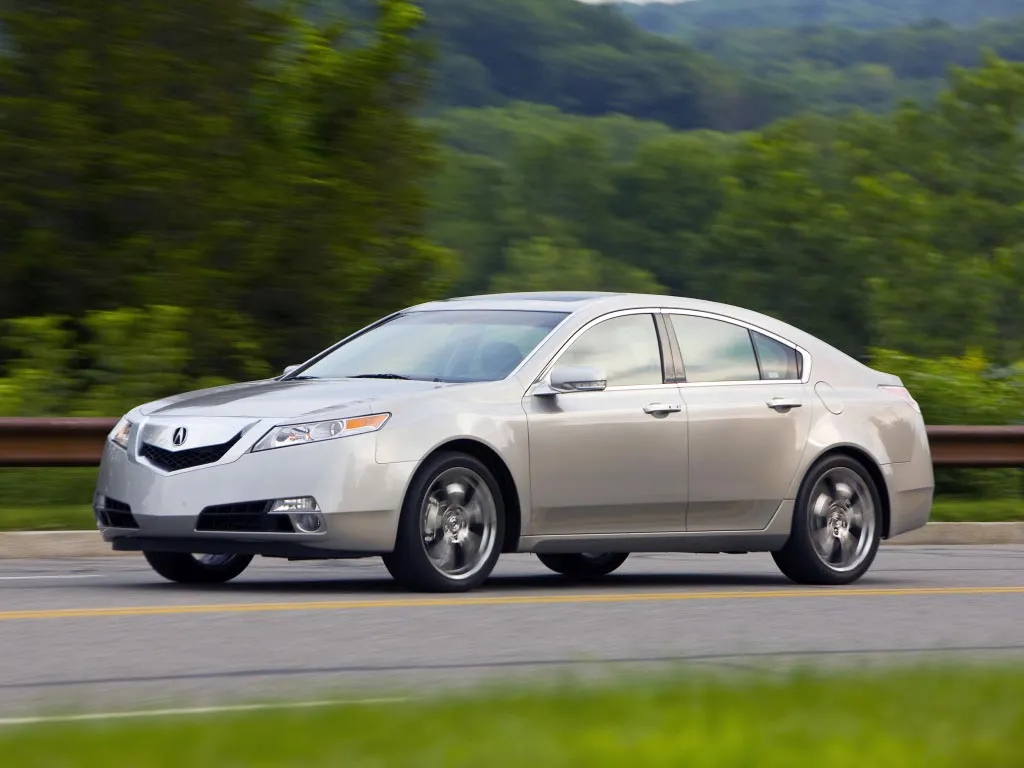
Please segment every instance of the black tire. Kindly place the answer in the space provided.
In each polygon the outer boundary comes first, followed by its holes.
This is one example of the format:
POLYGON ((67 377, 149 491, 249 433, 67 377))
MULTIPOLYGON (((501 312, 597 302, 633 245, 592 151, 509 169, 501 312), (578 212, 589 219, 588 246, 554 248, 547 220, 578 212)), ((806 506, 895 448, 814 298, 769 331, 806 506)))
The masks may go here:
POLYGON ((573 579, 584 580, 600 578, 611 573, 622 565, 628 557, 629 553, 577 554, 537 554, 538 559, 547 567, 555 572, 573 579))
POLYGON ((421 592, 464 592, 479 586, 488 578, 500 555, 504 538, 505 508, 499 486, 489 468, 477 458, 461 452, 444 452, 431 457, 416 473, 405 498, 399 521, 395 547, 392 553, 383 556, 384 564, 395 580, 408 589, 421 592), (467 472, 475 475, 486 488, 486 494, 477 487, 473 491, 482 495, 481 504, 493 502, 493 520, 488 527, 486 537, 482 537, 472 568, 463 574, 452 575, 437 568, 428 554, 423 528, 423 517, 429 501, 428 496, 435 482, 445 475, 455 476, 467 472))
POLYGON ((242 573, 253 560, 253 556, 240 554, 207 556, 202 559, 194 554, 171 552, 153 552, 147 551, 142 553, 155 572, 170 581, 189 584, 211 584, 228 582, 242 573))
MULTIPOLYGON (((791 534, 784 547, 771 555, 784 576, 797 583, 815 585, 844 585, 853 583, 862 577, 874 561, 880 544, 883 519, 883 509, 879 491, 872 477, 861 462, 847 455, 833 455, 825 457, 812 466, 802 484, 795 505, 791 534), (852 478, 859 480, 858 498, 866 492, 871 504, 870 527, 866 507, 861 510, 862 524, 856 546, 856 556, 846 565, 829 563, 813 537, 816 530, 835 550, 840 544, 832 541, 827 531, 832 530, 831 525, 819 526, 819 521, 832 519, 815 513, 815 508, 829 482, 829 478, 844 478, 848 488, 858 484, 852 478)), ((858 527, 847 521, 845 530, 851 534, 858 527)))

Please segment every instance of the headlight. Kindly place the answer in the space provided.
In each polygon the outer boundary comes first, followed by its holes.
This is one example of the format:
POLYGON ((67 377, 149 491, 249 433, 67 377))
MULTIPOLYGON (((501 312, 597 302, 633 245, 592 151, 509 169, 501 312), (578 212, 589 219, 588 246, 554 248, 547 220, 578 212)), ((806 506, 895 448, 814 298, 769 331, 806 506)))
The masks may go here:
POLYGON ((390 417, 390 412, 342 419, 286 425, 275 427, 259 440, 252 450, 259 451, 295 445, 312 443, 375 431, 383 427, 390 417))
POLYGON ((133 423, 126 418, 122 417, 108 436, 112 443, 126 450, 130 433, 133 423))

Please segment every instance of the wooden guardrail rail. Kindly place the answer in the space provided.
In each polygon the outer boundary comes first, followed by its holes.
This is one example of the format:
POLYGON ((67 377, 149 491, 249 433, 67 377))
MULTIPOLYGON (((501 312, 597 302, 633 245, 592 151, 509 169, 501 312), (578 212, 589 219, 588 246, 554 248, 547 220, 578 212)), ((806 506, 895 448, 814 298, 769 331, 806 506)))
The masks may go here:
MULTIPOLYGON (((107 418, 0 418, 0 467, 85 467, 98 465, 106 436, 114 427, 117 419, 107 418)), ((928 434, 935 467, 988 468, 1024 467, 1024 426, 957 426, 928 426, 928 434)))

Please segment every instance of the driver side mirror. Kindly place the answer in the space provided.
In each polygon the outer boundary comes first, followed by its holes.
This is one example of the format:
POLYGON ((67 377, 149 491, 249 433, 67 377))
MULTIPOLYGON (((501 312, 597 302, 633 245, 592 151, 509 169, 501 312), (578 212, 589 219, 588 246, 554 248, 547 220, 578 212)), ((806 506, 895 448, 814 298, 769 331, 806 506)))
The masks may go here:
POLYGON ((300 367, 299 365, 288 365, 284 370, 282 375, 285 376, 289 375, 300 367))
POLYGON ((553 369, 550 373, 548 387, 537 391, 538 395, 551 395, 564 393, 603 391, 607 386, 606 373, 600 368, 591 366, 561 366, 553 369))

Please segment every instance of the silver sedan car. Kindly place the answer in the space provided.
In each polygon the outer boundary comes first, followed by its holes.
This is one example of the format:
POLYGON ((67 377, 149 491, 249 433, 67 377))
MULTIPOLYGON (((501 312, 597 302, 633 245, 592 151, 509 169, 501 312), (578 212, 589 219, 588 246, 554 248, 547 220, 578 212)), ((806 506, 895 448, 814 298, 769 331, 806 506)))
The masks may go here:
POLYGON ((867 572, 882 540, 925 525, 930 515, 935 479, 921 410, 896 376, 873 370, 809 334, 767 316, 722 304, 661 296, 568 292, 489 295, 428 303, 390 314, 276 378, 182 394, 137 407, 120 419, 105 447, 94 500, 97 525, 115 550, 141 551, 158 574, 176 582, 223 582, 238 576, 256 556, 301 559, 382 556, 390 573, 410 590, 466 591, 485 581, 501 553, 534 553, 547 568, 574 579, 602 577, 620 566, 631 552, 770 552, 781 571, 798 584, 848 584, 867 572))

